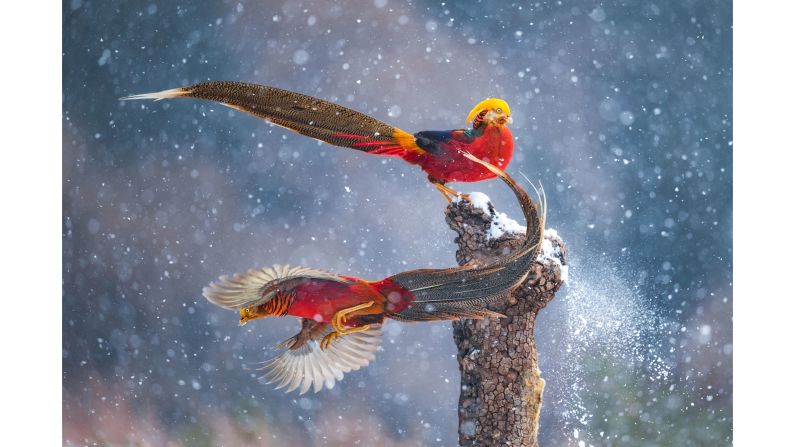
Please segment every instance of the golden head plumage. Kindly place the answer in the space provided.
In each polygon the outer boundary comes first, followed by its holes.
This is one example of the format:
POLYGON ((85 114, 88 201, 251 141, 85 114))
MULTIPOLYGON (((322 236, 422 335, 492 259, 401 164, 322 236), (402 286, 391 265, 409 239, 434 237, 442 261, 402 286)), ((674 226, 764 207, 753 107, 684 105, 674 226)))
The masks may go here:
POLYGON ((511 114, 509 105, 504 100, 496 98, 487 98, 476 105, 469 113, 466 120, 469 125, 479 113, 485 110, 492 110, 500 114, 505 115, 506 118, 510 119, 510 114, 511 114))

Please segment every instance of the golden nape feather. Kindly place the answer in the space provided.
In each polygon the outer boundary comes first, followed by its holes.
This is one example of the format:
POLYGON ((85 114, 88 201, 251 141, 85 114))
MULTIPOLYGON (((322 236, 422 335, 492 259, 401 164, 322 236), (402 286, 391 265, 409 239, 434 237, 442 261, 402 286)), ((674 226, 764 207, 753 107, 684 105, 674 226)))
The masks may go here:
POLYGON ((366 152, 375 152, 387 155, 401 155, 407 152, 424 153, 415 143, 413 135, 357 111, 317 98, 299 93, 273 87, 247 83, 220 81, 213 81, 157 92, 134 95, 121 98, 123 100, 158 100, 184 97, 210 100, 263 119, 296 132, 334 145, 351 148, 366 152))
POLYGON ((327 348, 321 349, 319 341, 334 330, 328 325, 319 324, 307 319, 303 319, 301 332, 279 344, 279 347, 287 349, 275 358, 256 367, 256 369, 265 372, 260 381, 267 384, 276 384, 276 389, 285 388, 285 392, 290 392, 299 388, 299 394, 305 394, 311 387, 316 394, 324 387, 331 389, 339 381, 343 379, 344 374, 367 366, 373 360, 382 340, 381 325, 373 325, 367 330, 343 335, 327 348))

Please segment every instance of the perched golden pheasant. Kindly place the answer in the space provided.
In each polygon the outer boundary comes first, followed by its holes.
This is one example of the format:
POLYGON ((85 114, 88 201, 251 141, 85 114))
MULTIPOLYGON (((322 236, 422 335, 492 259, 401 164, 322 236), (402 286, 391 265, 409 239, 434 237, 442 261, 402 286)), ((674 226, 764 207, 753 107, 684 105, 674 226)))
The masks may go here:
POLYGON ((247 273, 221 278, 204 289, 203 294, 211 303, 239 312, 241 325, 251 320, 272 316, 296 316, 302 320, 301 332, 277 345, 287 350, 260 368, 268 371, 261 379, 268 383, 277 383, 277 388, 287 387, 288 392, 298 388, 302 394, 312 387, 316 393, 325 385, 330 388, 348 372, 370 364, 381 341, 379 328, 386 318, 407 322, 496 317, 502 316, 488 309, 487 305, 503 301, 512 290, 523 282, 536 258, 544 227, 545 203, 541 192, 538 206, 506 173, 466 153, 469 160, 482 165, 501 178, 512 188, 520 202, 527 222, 525 242, 519 248, 492 263, 482 267, 468 266, 445 269, 422 269, 403 272, 378 281, 368 281, 349 276, 337 275, 312 268, 281 266, 251 270, 247 273))
POLYGON ((210 100, 253 115, 296 132, 334 145, 346 147, 372 154, 398 157, 421 167, 428 174, 428 178, 448 200, 459 193, 444 185, 448 182, 473 182, 496 177, 493 172, 463 156, 463 151, 503 169, 510 163, 513 152, 513 138, 506 124, 511 122, 510 109, 505 101, 493 98, 486 99, 475 106, 466 117, 470 128, 442 131, 423 131, 411 134, 354 110, 314 97, 273 87, 237 82, 206 82, 198 84, 152 93, 129 96, 122 100, 146 99, 195 98, 210 100))

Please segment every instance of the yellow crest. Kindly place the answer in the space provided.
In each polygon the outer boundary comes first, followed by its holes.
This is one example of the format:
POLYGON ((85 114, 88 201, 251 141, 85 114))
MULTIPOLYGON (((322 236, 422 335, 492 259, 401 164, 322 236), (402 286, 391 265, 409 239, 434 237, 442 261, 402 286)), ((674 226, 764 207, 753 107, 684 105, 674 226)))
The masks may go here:
POLYGON ((469 113, 466 120, 469 125, 475 117, 475 116, 483 110, 494 109, 500 108, 505 115, 510 115, 510 109, 507 103, 503 100, 495 98, 487 98, 476 105, 469 113))

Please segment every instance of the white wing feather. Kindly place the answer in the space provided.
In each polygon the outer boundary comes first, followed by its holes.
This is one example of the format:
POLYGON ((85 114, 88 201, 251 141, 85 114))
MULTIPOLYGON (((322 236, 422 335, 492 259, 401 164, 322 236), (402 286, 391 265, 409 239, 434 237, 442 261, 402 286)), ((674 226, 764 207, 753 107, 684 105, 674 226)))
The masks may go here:
POLYGON ((346 283, 350 281, 333 274, 321 270, 299 266, 279 265, 257 269, 252 269, 242 274, 236 274, 231 277, 223 276, 203 289, 203 296, 211 302, 227 309, 236 310, 256 304, 261 304, 263 289, 273 282, 302 277, 331 280, 346 283))
MULTIPOLYGON (((382 342, 381 337, 380 325, 373 325, 369 330, 342 335, 331 344, 325 351, 320 349, 319 340, 310 340, 298 349, 292 350, 288 349, 272 360, 263 364, 259 369, 267 372, 259 379, 266 384, 277 384, 276 389, 287 387, 286 393, 299 388, 299 394, 305 394, 311 387, 315 393, 320 391, 324 386, 330 389, 343 378, 345 373, 365 367, 375 358, 375 353, 382 342)), ((329 325, 323 336, 333 331, 329 325)))

